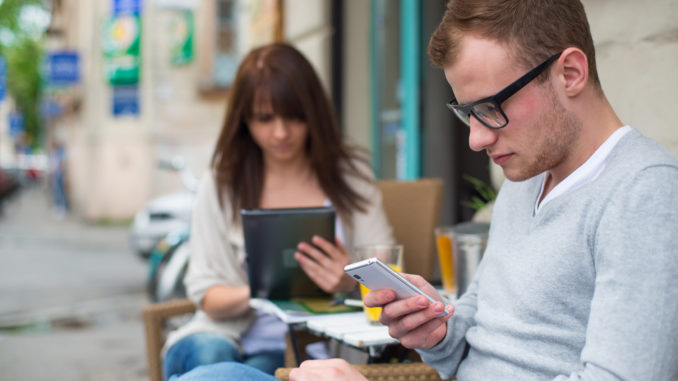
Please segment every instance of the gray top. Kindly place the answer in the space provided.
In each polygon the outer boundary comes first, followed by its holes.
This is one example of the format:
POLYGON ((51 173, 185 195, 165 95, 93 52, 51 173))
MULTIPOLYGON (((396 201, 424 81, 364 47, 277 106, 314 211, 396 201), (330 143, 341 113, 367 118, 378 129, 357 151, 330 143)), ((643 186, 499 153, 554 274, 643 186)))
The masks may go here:
POLYGON ((455 314, 448 322, 448 333, 443 341, 430 350, 418 350, 424 361, 437 369, 444 378, 456 374, 459 381, 508 379, 517 380, 678 380, 678 230, 678 162, 657 143, 632 130, 623 137, 611 152, 604 172, 592 182, 552 200, 533 217, 534 204, 544 178, 543 174, 522 182, 505 181, 495 204, 487 249, 473 282, 455 305, 455 314), (469 355, 459 363, 467 345, 469 355))

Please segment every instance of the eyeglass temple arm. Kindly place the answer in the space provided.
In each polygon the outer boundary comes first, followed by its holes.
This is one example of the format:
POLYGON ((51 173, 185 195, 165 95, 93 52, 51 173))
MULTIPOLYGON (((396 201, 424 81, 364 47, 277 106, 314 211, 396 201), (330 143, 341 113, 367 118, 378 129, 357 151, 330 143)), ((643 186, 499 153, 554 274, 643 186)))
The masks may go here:
POLYGON ((495 100, 500 104, 511 96, 539 75, 555 60, 559 58, 562 52, 560 52, 552 56, 530 71, 512 83, 499 93, 495 96, 495 100))

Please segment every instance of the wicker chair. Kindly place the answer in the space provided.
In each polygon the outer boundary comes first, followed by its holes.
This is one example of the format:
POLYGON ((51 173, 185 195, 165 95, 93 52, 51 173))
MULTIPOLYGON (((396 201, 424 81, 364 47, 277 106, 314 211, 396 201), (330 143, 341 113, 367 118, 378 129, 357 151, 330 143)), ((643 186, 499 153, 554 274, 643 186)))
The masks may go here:
MULTIPOLYGON (((443 185, 441 179, 422 179, 413 181, 378 181, 377 183, 382 193, 384 210, 393 228, 396 241, 404 245, 404 267, 407 272, 420 274, 428 279, 433 279, 436 260, 433 230, 439 222, 443 185)), ((162 381, 162 365, 161 352, 164 341, 166 320, 175 316, 194 313, 197 308, 188 298, 147 305, 143 311, 143 317, 146 335, 146 343, 149 377, 150 381, 162 381)), ((422 363, 403 363, 401 364, 382 364, 356 365, 359 371, 364 374, 371 380, 440 380, 436 370, 422 363)), ((297 363, 289 344, 285 357, 286 368, 280 368, 276 373, 276 377, 286 380, 290 370, 297 363)), ((300 331, 295 336, 299 348, 305 348, 305 344, 323 339, 306 332, 300 331)), ((301 353, 301 360, 306 359, 305 354, 301 353)))
MULTIPOLYGON (((370 381, 398 381, 402 380, 413 381, 440 381, 442 380, 434 369, 421 362, 416 363, 373 364, 352 365, 370 381)), ((278 368, 275 373, 275 377, 283 381, 289 380, 289 374, 293 368, 278 368)))
POLYGON ((192 301, 188 299, 180 299, 157 303, 153 303, 143 308, 143 320, 145 329, 146 345, 149 379, 152 381, 162 381, 162 349, 165 337, 165 323, 168 318, 181 315, 191 314, 195 312, 196 308, 192 301))

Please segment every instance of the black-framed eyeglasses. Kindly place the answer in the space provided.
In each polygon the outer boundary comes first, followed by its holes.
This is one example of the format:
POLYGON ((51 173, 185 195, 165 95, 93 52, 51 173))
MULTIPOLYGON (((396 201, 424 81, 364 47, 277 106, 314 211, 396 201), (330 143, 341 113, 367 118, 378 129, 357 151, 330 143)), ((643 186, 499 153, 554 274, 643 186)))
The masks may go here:
POLYGON ((508 118, 502 109, 501 104, 525 86, 540 74, 554 61, 560 57, 562 52, 552 56, 500 91, 494 95, 469 104, 459 105, 455 97, 445 105, 467 126, 470 126, 470 119, 472 115, 485 126, 494 129, 499 129, 505 127, 508 123, 508 118))

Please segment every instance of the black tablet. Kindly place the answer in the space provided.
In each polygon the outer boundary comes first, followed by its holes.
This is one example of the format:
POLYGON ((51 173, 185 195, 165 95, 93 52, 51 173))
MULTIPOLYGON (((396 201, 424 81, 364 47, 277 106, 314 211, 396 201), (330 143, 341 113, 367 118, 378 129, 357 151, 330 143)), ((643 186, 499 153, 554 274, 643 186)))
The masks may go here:
POLYGON ((294 258, 298 243, 302 241, 309 243, 314 235, 318 235, 334 243, 335 221, 335 210, 331 207, 314 208, 268 209, 241 209, 251 298, 286 299, 301 297, 327 296, 327 294, 310 280, 294 258))

